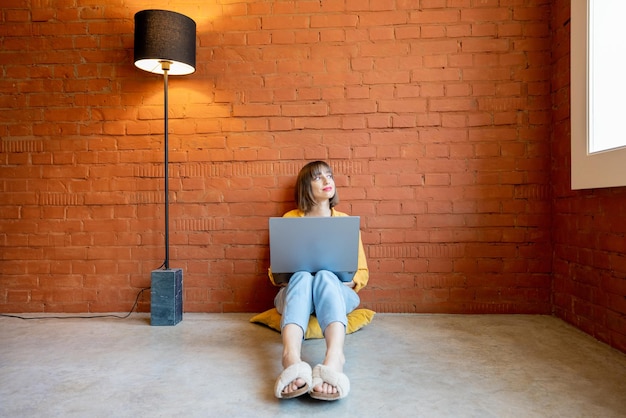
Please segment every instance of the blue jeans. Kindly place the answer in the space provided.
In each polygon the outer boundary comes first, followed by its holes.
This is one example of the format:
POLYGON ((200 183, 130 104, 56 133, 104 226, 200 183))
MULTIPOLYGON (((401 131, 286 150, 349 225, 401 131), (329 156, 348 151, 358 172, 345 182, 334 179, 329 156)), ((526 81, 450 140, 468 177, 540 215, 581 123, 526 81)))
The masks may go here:
POLYGON ((307 272, 297 272, 292 275, 287 286, 281 289, 274 299, 276 309, 282 315, 281 322, 281 329, 288 324, 295 324, 301 327, 304 333, 307 329, 310 315, 315 313, 323 333, 330 323, 340 322, 347 327, 347 314, 357 308, 360 302, 360 298, 354 290, 343 284, 335 274, 329 271, 322 270, 313 275, 307 272))

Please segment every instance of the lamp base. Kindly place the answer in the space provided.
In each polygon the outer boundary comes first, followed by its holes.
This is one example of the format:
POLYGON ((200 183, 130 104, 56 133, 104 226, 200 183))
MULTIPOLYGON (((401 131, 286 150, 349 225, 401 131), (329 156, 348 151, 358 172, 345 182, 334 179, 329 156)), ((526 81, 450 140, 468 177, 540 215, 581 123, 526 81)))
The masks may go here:
POLYGON ((153 270, 151 273, 151 326, 171 326, 175 325, 181 321, 183 315, 182 288, 183 274, 182 269, 168 269, 164 270, 153 270))

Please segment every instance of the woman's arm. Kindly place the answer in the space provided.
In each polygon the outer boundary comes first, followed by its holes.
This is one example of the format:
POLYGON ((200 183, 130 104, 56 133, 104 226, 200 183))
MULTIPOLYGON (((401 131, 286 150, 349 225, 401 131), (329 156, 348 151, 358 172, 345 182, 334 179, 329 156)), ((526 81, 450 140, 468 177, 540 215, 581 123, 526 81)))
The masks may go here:
POLYGON ((354 286, 350 286, 357 292, 366 286, 368 282, 369 278, 369 272, 363 245, 359 233, 359 239, 358 262, 358 269, 352 281, 354 282, 354 286))

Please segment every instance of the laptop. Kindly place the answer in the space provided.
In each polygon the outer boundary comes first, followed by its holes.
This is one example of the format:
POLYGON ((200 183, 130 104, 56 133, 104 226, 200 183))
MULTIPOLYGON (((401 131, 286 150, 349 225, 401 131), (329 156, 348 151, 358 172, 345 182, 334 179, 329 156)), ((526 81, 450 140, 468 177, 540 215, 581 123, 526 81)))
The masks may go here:
POLYGON ((356 216, 341 217, 273 217, 269 219, 270 259, 272 274, 276 283, 281 284, 286 283, 294 272, 301 271, 307 271, 313 273, 323 270, 333 271, 343 282, 350 282, 358 268, 358 257, 360 222, 360 217, 356 216))

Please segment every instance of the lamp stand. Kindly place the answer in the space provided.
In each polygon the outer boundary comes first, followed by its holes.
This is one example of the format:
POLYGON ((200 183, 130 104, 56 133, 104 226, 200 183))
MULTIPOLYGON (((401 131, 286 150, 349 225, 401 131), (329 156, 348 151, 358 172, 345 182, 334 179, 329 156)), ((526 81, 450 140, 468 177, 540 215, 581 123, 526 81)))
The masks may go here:
POLYGON ((164 168, 165 210, 165 252, 164 269, 169 270, 169 163, 168 126, 168 74, 170 67, 170 63, 167 61, 161 61, 161 65, 163 70, 164 90, 164 168))
POLYGON ((168 132, 168 74, 170 67, 170 61, 160 61, 162 67, 164 80, 164 180, 165 216, 165 258, 162 269, 153 270, 151 276, 151 325, 175 325, 182 320, 182 282, 183 276, 182 269, 170 269, 169 262, 169 155, 168 132))

